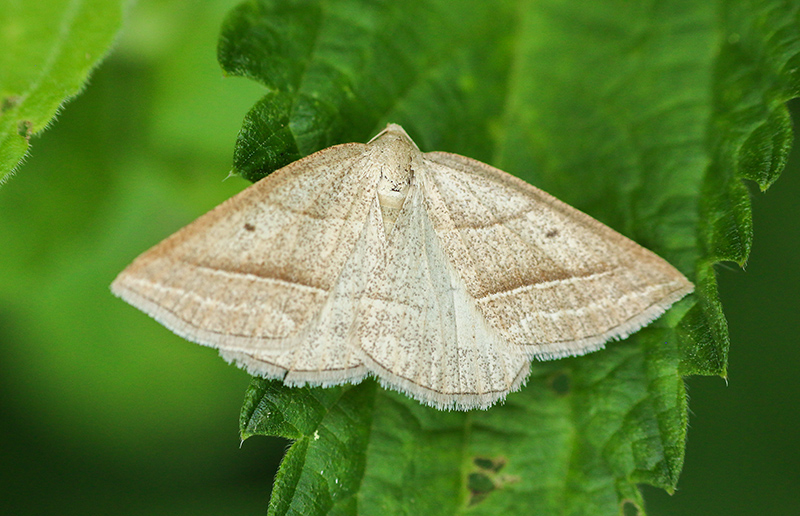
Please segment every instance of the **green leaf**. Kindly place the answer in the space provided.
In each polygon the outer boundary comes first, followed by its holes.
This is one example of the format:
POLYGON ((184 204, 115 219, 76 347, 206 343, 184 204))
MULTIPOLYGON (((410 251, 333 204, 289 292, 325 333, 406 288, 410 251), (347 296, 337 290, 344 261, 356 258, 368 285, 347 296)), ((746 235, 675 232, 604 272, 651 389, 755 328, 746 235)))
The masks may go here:
POLYGON ((237 171, 254 181, 292 160, 335 143, 367 140, 390 121, 402 124, 422 149, 452 151, 486 161, 525 179, 581 209, 664 256, 695 281, 697 290, 646 330, 585 357, 533 364, 528 386, 488 412, 442 413, 368 382, 331 389, 285 387, 279 382, 253 379, 240 419, 243 437, 261 433, 295 439, 276 478, 269 514, 567 514, 571 515, 644 514, 643 501, 635 484, 645 483, 674 491, 683 462, 687 415, 683 374, 725 374, 729 342, 712 266, 725 259, 745 263, 753 236, 747 178, 764 189, 774 182, 785 164, 792 133, 784 103, 800 92, 800 7, 796 1, 722 1, 666 0, 659 2, 552 0, 463 1, 265 0, 241 3, 224 22, 218 56, 226 73, 254 78, 270 91, 247 115, 233 159, 237 171))
POLYGON ((723 261, 733 261, 744 267, 750 251, 753 229, 748 189, 742 179, 754 180, 763 192, 775 181, 787 162, 792 136, 791 124, 786 102, 800 94, 800 37, 798 33, 800 6, 796 1, 741 1, 724 4, 720 18, 720 49, 712 71, 714 93, 705 152, 712 160, 703 180, 698 227, 700 256, 695 265, 700 302, 682 327, 691 337, 685 346, 682 367, 684 373, 726 375, 729 341, 713 269, 714 264, 723 261))
POLYGON ((28 151, 30 138, 46 128, 63 104, 82 89, 92 69, 96 67, 108 51, 120 27, 126 0, 13 0, 4 3, 0 13, 0 94, 0 186, 8 179, 28 151))

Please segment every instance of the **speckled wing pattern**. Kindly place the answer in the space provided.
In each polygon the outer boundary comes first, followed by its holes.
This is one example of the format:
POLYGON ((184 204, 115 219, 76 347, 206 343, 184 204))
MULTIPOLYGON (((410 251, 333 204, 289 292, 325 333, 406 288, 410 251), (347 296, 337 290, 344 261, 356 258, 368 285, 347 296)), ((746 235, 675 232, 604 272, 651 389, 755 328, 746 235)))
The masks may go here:
MULTIPOLYGON (((282 378, 287 371, 306 368, 341 371, 361 366, 355 353, 317 353, 314 337, 327 330, 324 308, 335 300, 335 290, 345 263, 352 259, 375 195, 375 183, 361 173, 366 145, 348 144, 333 148, 286 167, 235 196, 143 254, 119 275, 111 286, 114 293, 145 312, 184 338, 220 349, 223 355, 243 363, 253 360, 252 372, 282 378), (269 356, 269 361, 258 361, 260 353, 269 356)), ((325 337, 330 341, 348 336, 330 331, 325 337)))
POLYGON ((528 356, 546 359, 582 354, 598 349, 608 340, 626 337, 654 319, 693 289, 692 284, 665 260, 594 219, 513 176, 475 160, 452 154, 434 152, 425 154, 435 191, 430 197, 428 212, 440 214, 437 233, 448 249, 447 255, 465 280, 470 295, 490 324, 505 339, 525 349, 528 356))
POLYGON ((219 349, 222 356, 256 375, 281 379, 288 385, 334 385, 374 376, 384 385, 440 409, 487 408, 524 384, 532 359, 550 359, 595 351, 612 339, 623 338, 652 321, 694 288, 691 283, 663 259, 590 217, 513 176, 472 159, 445 153, 421 153, 400 126, 391 124, 368 144, 344 144, 321 151, 279 170, 229 200, 137 258, 112 284, 112 291, 184 338, 219 349))

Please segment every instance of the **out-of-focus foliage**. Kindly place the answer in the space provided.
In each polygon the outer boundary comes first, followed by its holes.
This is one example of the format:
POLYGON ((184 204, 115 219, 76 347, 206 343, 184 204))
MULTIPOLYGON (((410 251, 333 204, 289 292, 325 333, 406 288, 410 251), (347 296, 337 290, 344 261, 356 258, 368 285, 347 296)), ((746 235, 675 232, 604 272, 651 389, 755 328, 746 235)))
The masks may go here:
POLYGON ((30 138, 43 130, 50 122, 62 104, 81 90, 90 72, 102 59, 109 49, 120 27, 127 0, 87 0, 78 2, 67 0, 9 0, 0 7, 0 58, 0 186, 27 152, 30 138))
POLYGON ((116 274, 139 253, 243 187, 245 181, 228 177, 233 144, 244 115, 264 89, 246 80, 224 78, 215 54, 220 22, 235 2, 141 2, 134 7, 113 53, 93 75, 89 88, 66 107, 55 124, 34 145, 23 170, 0 189, 0 387, 2 391, 2 466, 0 470, 0 512, 10 514, 198 514, 257 513, 269 493, 268 473, 258 474, 277 460, 282 450, 249 443, 240 451, 236 417, 249 376, 219 360, 215 352, 186 343, 111 295, 107 287, 116 274), (217 490, 212 486, 228 483, 238 488, 217 490))

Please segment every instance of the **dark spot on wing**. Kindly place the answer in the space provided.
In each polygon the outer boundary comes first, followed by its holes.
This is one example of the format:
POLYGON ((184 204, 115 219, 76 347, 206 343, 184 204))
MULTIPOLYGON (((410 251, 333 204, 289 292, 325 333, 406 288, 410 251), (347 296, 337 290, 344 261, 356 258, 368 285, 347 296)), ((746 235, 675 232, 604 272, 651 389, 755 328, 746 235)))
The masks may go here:
POLYGON ((245 223, 244 225, 244 229, 248 231, 254 231, 256 227, 248 223, 245 223))
POLYGON ((557 229, 551 229, 546 233, 546 237, 551 238, 552 238, 558 235, 559 233, 557 229))

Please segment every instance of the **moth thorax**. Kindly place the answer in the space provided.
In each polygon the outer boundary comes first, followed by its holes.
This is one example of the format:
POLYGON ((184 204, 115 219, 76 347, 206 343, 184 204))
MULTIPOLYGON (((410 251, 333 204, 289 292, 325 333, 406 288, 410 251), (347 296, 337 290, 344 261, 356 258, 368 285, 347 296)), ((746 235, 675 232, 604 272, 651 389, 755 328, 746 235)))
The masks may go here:
POLYGON ((391 124, 369 144, 376 163, 380 163, 380 179, 377 189, 378 199, 381 210, 385 234, 388 238, 398 218, 408 193, 414 174, 415 165, 418 166, 422 157, 418 148, 401 127, 395 124, 391 124))
POLYGON ((402 170, 393 170, 388 173, 382 174, 377 190, 379 203, 381 210, 385 234, 388 238, 400 213, 409 190, 412 172, 410 166, 402 170))

